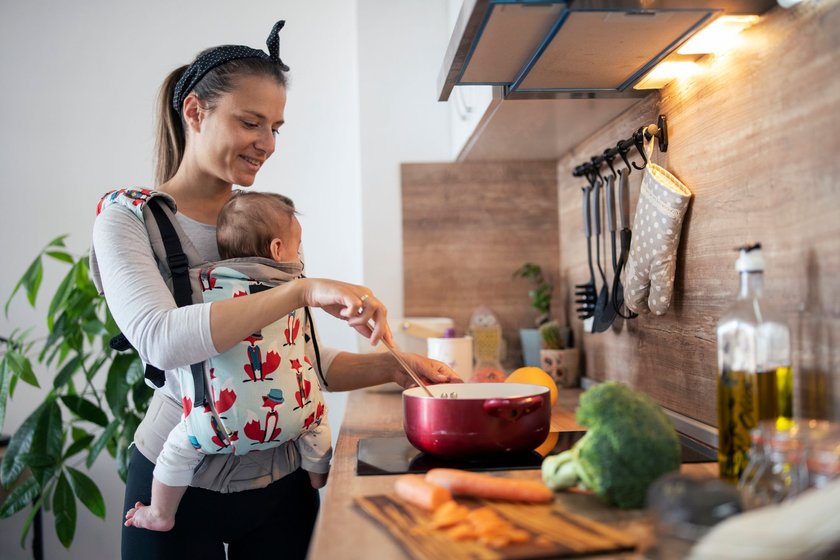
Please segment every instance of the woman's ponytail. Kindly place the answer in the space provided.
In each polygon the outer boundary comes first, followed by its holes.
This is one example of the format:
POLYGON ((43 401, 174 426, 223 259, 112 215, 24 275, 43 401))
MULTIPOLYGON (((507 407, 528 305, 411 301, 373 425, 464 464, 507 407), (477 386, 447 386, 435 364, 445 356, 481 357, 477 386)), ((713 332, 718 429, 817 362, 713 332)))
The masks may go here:
POLYGON ((172 108, 172 101, 173 91, 178 80, 189 66, 185 65, 176 69, 169 74, 161 86, 158 101, 158 111, 155 153, 155 177, 156 185, 160 185, 171 179, 175 174, 184 156, 185 144, 185 133, 181 116, 172 108))

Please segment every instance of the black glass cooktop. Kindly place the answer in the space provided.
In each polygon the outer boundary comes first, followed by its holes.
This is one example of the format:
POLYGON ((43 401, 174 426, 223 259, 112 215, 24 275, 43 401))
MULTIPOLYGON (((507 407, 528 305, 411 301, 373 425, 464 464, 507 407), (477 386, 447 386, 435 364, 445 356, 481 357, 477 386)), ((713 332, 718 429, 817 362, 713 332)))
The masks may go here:
MULTIPOLYGON (((431 469, 444 467, 478 471, 533 469, 540 469, 543 457, 533 451, 522 453, 510 453, 493 457, 470 460, 450 459, 424 453, 413 447, 404 435, 363 439, 358 444, 356 474, 361 475, 373 475, 415 473, 424 473, 431 469)), ((561 432, 559 441, 552 453, 558 453, 571 447, 585 432, 561 432)))
MULTIPOLYGON (((507 454, 494 457, 471 460, 459 460, 440 457, 424 453, 413 447, 404 435, 361 439, 358 443, 356 475, 382 475, 412 473, 424 473, 433 468, 455 468, 477 471, 539 469, 544 458, 534 451, 525 453, 507 454)), ((681 435, 682 463, 712 462, 717 460, 715 450, 681 435)), ((584 431, 561 432, 558 442, 551 454, 559 453, 572 447, 583 435, 584 431)))

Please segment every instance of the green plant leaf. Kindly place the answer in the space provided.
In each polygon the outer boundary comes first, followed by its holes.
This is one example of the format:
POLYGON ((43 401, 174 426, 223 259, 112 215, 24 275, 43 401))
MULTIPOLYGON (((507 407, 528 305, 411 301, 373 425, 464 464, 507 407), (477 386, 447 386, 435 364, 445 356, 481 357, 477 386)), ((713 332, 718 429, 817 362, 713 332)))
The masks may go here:
POLYGON ((65 548, 69 548, 72 543, 76 527, 77 516, 75 499, 69 483, 63 471, 59 477, 53 496, 53 508, 56 532, 60 541, 65 548))
POLYGON ((76 395, 66 395, 61 397, 62 402, 74 413, 81 418, 103 427, 108 426, 108 419, 106 413, 98 406, 93 402, 76 395))
POLYGON ((6 317, 8 317, 8 313, 11 302, 20 288, 25 286, 29 278, 37 267, 40 266, 41 255, 40 253, 30 265, 25 273, 18 281, 6 302, 4 308, 4 313, 6 317))
POLYGON ((82 362, 79 355, 75 355, 68 361, 64 365, 53 380, 53 386, 55 389, 59 389, 65 385, 70 379, 80 368, 82 362))
POLYGON ((26 291, 27 298, 31 306, 34 307, 38 292, 43 279, 43 263, 40 257, 35 260, 29 270, 25 273, 23 278, 26 291))
POLYGON ((64 453, 63 458, 65 460, 88 448, 93 441, 95 436, 88 434, 80 438, 75 438, 73 443, 66 449, 64 453))
MULTIPOLYGON (((65 328, 72 322, 68 318, 66 313, 62 313, 54 323, 44 344, 42 351, 39 356, 39 360, 43 361, 48 350, 54 349, 57 344, 65 335, 65 328)), ((47 364, 50 364, 55 353, 53 352, 51 359, 47 360, 47 364)))
POLYGON ((0 518, 8 518, 29 505, 36 499, 40 491, 40 487, 35 479, 30 477, 17 486, 10 492, 0 508, 0 518))
POLYGON ((21 455, 20 460, 24 462, 33 472, 39 469, 44 470, 56 465, 56 458, 47 454, 38 452, 29 452, 21 455))
POLYGON ((75 272, 71 269, 62 280, 53 297, 50 303, 47 314, 48 323, 48 327, 52 330, 56 314, 59 309, 62 309, 75 287, 75 272))
POLYGON ((91 468, 98 456, 111 439, 120 426, 120 421, 116 419, 110 422, 105 430, 97 437, 92 446, 86 461, 86 467, 91 468))
POLYGON ((71 485, 75 494, 84 505, 96 516, 104 519, 106 514, 106 509, 103 497, 99 489, 92 479, 80 471, 71 467, 67 467, 68 474, 69 472, 71 485))
POLYGON ((114 357, 106 379, 105 396, 111 410, 116 417, 123 417, 126 411, 127 396, 130 389, 143 375, 143 367, 136 353, 118 354, 114 357))
POLYGON ((47 479, 54 475, 55 469, 60 460, 62 448, 62 442, 65 426, 63 426, 61 408, 52 397, 46 404, 45 409, 39 420, 33 435, 29 452, 31 457, 38 457, 38 464, 27 464, 31 469, 34 476, 43 487, 47 479), (41 456, 51 459, 50 464, 43 466, 45 460, 41 456))
POLYGON ((11 377, 6 364, 5 355, 0 361, 0 433, 2 431, 4 424, 7 401, 9 396, 9 389, 11 377))
POLYGON ((73 264, 74 260, 72 256, 68 253, 64 251, 46 251, 46 255, 50 256, 52 258, 69 264, 73 264))
POLYGON ((11 349, 6 352, 5 358, 13 374, 18 377, 23 381, 37 388, 41 388, 35 375, 29 358, 16 349, 11 349))
POLYGON ((64 241, 69 234, 62 234, 53 239, 47 244, 46 248, 53 247, 65 247, 64 241))
POLYGON ((82 330, 87 334, 93 336, 99 336, 107 332, 105 326, 101 321, 96 318, 94 318, 84 322, 82 325, 82 330))
POLYGON ((49 401, 43 403, 29 416, 12 436, 3 458, 2 464, 0 464, 0 482, 7 487, 11 485, 17 478, 26 466, 21 457, 28 452, 31 447, 34 434, 37 426, 49 403, 49 401))

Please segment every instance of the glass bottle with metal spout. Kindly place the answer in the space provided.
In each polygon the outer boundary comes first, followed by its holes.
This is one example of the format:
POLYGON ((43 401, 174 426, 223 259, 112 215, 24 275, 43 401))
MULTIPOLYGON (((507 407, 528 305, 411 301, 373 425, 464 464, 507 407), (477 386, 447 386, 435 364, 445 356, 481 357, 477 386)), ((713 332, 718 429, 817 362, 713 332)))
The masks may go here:
POLYGON ((740 290, 736 301, 717 324, 718 371, 718 459, 721 478, 736 482, 749 461, 750 432, 761 420, 770 419, 775 420, 779 429, 787 429, 792 421, 792 398, 793 392, 790 333, 788 326, 777 317, 766 301, 762 299, 764 284, 764 265, 760 243, 740 248, 736 268, 740 275, 740 290))

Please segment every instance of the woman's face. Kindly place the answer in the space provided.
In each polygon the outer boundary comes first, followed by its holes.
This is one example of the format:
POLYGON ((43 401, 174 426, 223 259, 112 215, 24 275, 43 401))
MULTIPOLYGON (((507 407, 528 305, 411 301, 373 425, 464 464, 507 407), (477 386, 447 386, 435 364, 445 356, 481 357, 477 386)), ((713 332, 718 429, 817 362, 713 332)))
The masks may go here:
POLYGON ((284 111, 286 100, 286 89, 270 78, 259 76, 245 76, 237 79, 237 87, 231 92, 220 97, 212 110, 198 109, 199 116, 196 133, 192 135, 195 156, 201 171, 229 184, 244 186, 252 185, 261 166, 274 153, 277 131, 284 121, 284 111))

